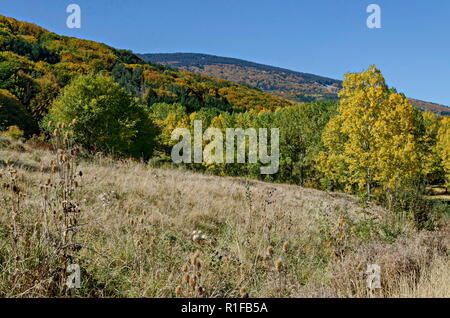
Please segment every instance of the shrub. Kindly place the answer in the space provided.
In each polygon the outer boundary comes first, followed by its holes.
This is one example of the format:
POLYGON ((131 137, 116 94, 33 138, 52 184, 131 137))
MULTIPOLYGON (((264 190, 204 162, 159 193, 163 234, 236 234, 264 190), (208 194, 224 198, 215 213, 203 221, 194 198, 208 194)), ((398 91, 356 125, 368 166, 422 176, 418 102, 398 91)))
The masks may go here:
POLYGON ((71 82, 62 92, 53 104, 48 115, 44 120, 45 126, 47 121, 51 121, 68 125, 72 122, 77 123, 72 125, 73 134, 76 141, 82 144, 87 148, 92 150, 112 153, 122 156, 128 156, 149 158, 153 152, 156 130, 147 112, 135 99, 108 76, 100 75, 88 75, 78 77, 71 82))
POLYGON ((7 130, 3 133, 7 136, 13 139, 18 140, 22 139, 24 136, 24 131, 19 128, 19 127, 15 125, 13 126, 9 126, 7 130))
POLYGON ((14 126, 18 127, 23 130, 28 134, 34 131, 34 124, 31 117, 23 105, 18 99, 15 95, 4 89, 0 89, 0 130, 6 130, 10 126, 14 126))

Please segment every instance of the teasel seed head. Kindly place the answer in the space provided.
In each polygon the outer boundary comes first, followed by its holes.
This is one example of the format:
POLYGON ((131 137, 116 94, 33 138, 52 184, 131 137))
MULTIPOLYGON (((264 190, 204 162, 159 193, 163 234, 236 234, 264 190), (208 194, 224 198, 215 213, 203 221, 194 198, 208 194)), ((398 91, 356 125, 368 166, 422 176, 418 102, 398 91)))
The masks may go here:
POLYGON ((18 186, 14 185, 13 184, 12 190, 15 194, 19 194, 20 192, 20 188, 18 186))
POLYGON ((189 283, 191 287, 195 288, 195 287, 197 284, 197 279, 194 275, 193 277, 190 277, 189 283))
POLYGON ((182 291, 182 287, 181 286, 177 286, 175 289, 175 292, 176 296, 180 296, 182 291))
POLYGON ((241 298, 248 298, 248 294, 246 290, 246 288, 242 287, 239 291, 241 298))
POLYGON ((273 248, 274 247, 270 246, 268 247, 266 253, 267 251, 267 255, 271 257, 273 254, 273 248))
POLYGON ((287 253, 289 249, 289 244, 288 242, 284 242, 282 247, 284 252, 287 253))
POLYGON ((190 279, 190 278, 189 274, 186 273, 183 277, 183 283, 188 284, 190 279))
POLYGON ((275 268, 277 272, 280 272, 282 270, 283 266, 283 262, 280 257, 275 263, 275 268))

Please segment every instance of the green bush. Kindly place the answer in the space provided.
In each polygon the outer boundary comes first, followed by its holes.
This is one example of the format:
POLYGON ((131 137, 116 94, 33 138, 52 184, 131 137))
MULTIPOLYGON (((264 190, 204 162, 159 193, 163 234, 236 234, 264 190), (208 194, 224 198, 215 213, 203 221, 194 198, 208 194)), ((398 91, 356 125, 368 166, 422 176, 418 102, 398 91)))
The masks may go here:
POLYGON ((46 121, 69 124, 75 119, 76 124, 71 125, 75 140, 91 150, 111 153, 121 156, 131 156, 137 158, 150 158, 153 152, 156 130, 152 121, 142 105, 108 76, 91 74, 77 77, 65 88, 55 101, 43 122, 43 127, 47 126, 46 121))
POLYGON ((3 134, 15 140, 19 140, 23 138, 24 136, 24 131, 19 128, 20 127, 13 125, 15 126, 9 126, 8 128, 3 134))

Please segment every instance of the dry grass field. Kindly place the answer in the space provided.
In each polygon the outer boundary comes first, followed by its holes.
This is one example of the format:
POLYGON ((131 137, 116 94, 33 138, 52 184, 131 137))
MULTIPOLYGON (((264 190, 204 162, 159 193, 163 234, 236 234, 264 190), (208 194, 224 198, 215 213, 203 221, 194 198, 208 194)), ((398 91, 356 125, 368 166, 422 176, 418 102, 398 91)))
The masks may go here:
POLYGON ((406 215, 397 215, 380 207, 343 194, 323 192, 291 185, 265 183, 241 178, 217 177, 168 168, 154 168, 142 163, 116 160, 99 156, 91 157, 78 156, 69 145, 57 153, 0 137, 0 296, 7 297, 322 297, 450 297, 449 235, 448 206, 437 220, 435 231, 418 230, 414 222, 406 215), (68 289, 65 285, 67 264, 79 264, 81 271, 81 289, 68 289), (369 264, 378 264, 381 268, 381 289, 368 290, 366 269, 369 264))

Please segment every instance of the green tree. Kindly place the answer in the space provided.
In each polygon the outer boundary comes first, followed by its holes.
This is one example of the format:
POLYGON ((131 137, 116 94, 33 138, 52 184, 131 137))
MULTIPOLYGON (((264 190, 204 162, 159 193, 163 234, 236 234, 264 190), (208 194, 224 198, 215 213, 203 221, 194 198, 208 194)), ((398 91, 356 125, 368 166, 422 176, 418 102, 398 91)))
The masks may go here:
POLYGON ((88 75, 77 77, 66 87, 52 105, 50 112, 46 119, 54 122, 69 123, 76 119, 76 123, 72 129, 76 140, 89 148, 99 151, 105 151, 120 155, 149 158, 152 154, 155 144, 155 126, 142 105, 108 76, 100 75, 88 75))
POLYGON ((294 107, 288 107, 274 113, 270 116, 274 117, 273 122, 269 123, 267 127, 280 127, 280 169, 277 175, 278 181, 289 182, 294 182, 304 186, 313 187, 318 187, 320 174, 316 166, 316 159, 323 147, 322 135, 326 125, 330 119, 336 115, 337 103, 329 101, 327 102, 317 102, 300 104, 294 107))
POLYGON ((188 124, 188 118, 185 107, 177 103, 173 104, 159 103, 154 103, 150 109, 150 117, 156 125, 158 129, 157 144, 157 155, 166 158, 170 158, 171 148, 177 143, 170 138, 173 130, 180 127, 186 127, 188 124))

